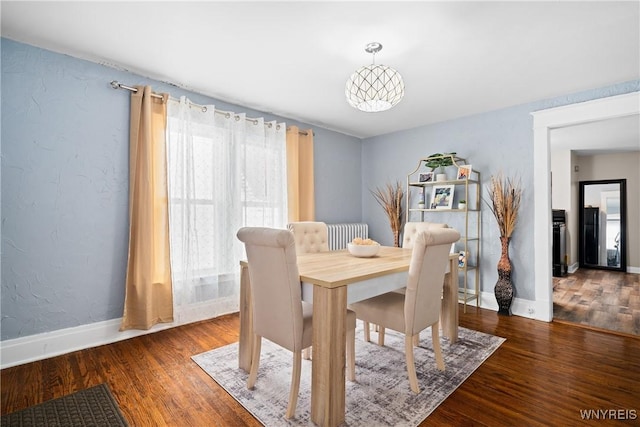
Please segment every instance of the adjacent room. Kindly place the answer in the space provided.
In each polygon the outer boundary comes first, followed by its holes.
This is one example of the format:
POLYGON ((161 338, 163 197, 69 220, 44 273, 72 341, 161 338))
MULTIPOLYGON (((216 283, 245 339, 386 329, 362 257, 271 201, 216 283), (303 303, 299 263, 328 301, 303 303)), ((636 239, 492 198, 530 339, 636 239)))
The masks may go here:
POLYGON ((385 1, 305 2, 124 2, 1 1, 1 180, 0 411, 3 425, 432 426, 578 425, 594 420, 607 426, 638 422, 640 365, 640 3, 636 1, 512 2, 385 1))

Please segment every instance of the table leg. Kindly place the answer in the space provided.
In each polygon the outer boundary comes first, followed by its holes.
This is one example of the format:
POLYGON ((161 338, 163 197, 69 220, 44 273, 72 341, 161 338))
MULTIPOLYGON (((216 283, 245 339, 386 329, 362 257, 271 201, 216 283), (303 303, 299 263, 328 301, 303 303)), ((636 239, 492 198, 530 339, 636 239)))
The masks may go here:
POLYGON ((347 295, 346 287, 340 287, 331 289, 318 286, 314 286, 313 295, 313 347, 312 370, 311 403, 311 421, 320 426, 337 426, 345 421, 345 375, 346 317, 347 295))
POLYGON ((247 372, 250 372, 253 338, 252 340, 253 332, 252 317, 251 296, 249 272, 247 266, 241 266, 240 285, 240 291, 239 314, 240 319, 239 334, 239 367, 247 372))
POLYGON ((458 326, 459 322, 458 305, 458 263, 457 259, 450 258, 450 270, 446 277, 444 285, 443 296, 441 311, 441 315, 443 334, 445 336, 453 343, 457 341, 458 337, 458 326))

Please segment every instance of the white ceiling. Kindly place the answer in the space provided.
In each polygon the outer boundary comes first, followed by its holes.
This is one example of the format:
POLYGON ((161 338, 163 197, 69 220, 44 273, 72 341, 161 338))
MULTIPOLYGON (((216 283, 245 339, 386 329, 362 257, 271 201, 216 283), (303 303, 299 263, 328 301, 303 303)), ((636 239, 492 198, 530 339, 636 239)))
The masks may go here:
POLYGON ((640 116, 635 115, 565 127, 551 130, 550 144, 552 150, 573 150, 580 156, 604 153, 640 151, 640 116))
POLYGON ((130 71, 220 99, 360 137, 368 137, 640 78, 640 2, 621 2, 301 2, 1 2, 1 32, 4 37, 130 71), (372 61, 363 46, 374 40, 384 45, 375 62, 395 67, 405 77, 406 97, 394 109, 380 113, 364 113, 349 107, 344 98, 344 82, 355 69, 372 61))

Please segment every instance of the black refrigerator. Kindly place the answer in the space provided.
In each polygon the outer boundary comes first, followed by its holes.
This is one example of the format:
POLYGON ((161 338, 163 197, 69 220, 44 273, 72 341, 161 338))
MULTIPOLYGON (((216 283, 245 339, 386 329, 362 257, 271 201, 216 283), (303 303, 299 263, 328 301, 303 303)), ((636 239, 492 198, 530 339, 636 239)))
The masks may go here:
POLYGON ((552 210, 553 218, 553 248, 552 252, 553 256, 552 263, 552 274, 556 277, 561 277, 567 275, 566 233, 566 214, 565 210, 552 210))
POLYGON ((600 211, 599 207, 585 207, 583 213, 583 221, 584 225, 583 230, 583 240, 584 260, 584 264, 595 265, 599 265, 599 227, 600 211))

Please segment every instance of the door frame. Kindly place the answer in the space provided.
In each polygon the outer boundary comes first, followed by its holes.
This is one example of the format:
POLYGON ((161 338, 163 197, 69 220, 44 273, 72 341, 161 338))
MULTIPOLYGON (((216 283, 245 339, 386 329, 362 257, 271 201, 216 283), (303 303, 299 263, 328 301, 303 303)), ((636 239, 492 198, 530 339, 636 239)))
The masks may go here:
POLYGON ((553 291, 552 268, 552 223, 550 163, 550 135, 551 129, 603 120, 640 114, 640 91, 538 111, 532 113, 534 136, 533 144, 534 164, 534 248, 535 298, 534 317, 539 320, 548 321, 553 320, 553 291))

